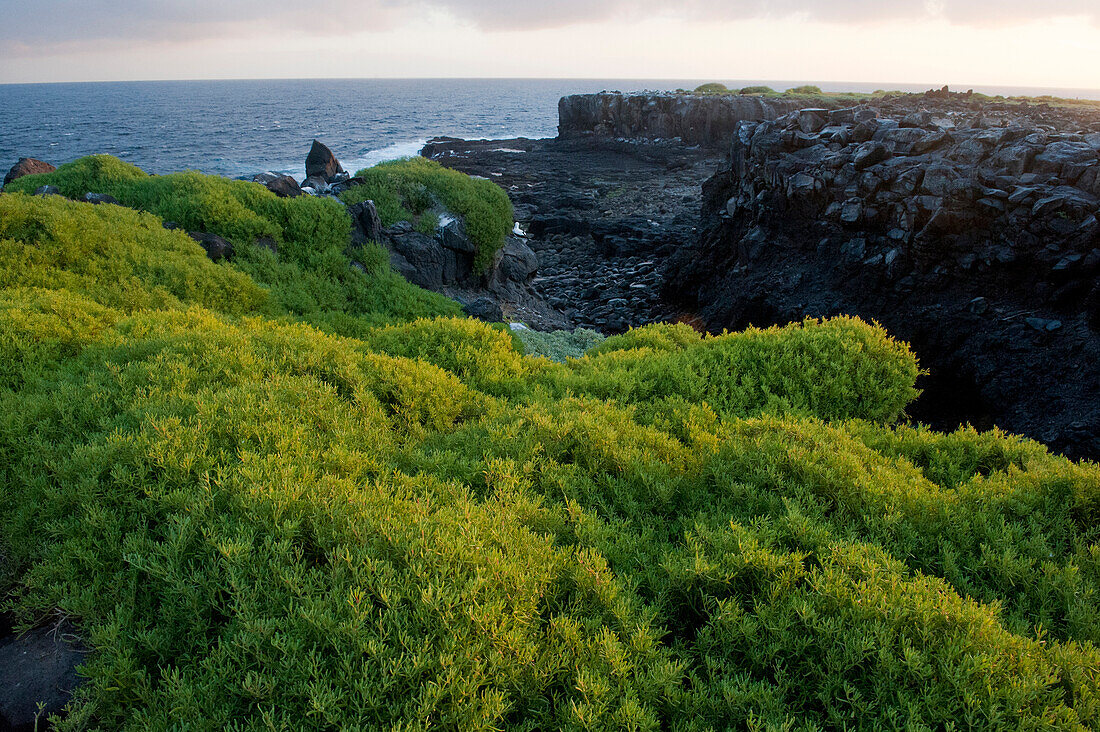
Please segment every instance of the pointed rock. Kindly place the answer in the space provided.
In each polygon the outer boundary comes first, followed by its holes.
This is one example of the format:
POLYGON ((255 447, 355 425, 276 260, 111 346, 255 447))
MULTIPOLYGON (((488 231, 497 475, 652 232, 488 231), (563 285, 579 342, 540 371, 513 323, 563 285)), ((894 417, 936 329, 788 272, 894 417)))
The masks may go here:
POLYGON ((307 178, 319 177, 330 183, 339 175, 347 173, 330 149, 318 140, 314 140, 305 165, 307 178))

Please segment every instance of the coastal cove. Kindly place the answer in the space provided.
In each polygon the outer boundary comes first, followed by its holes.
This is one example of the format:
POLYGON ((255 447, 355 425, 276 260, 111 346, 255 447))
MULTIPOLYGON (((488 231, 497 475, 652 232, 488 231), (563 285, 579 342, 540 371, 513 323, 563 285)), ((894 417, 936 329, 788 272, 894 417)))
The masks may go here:
POLYGON ((996 99, 938 88, 911 93, 604 91, 612 82, 414 82, 227 82, 82 86, 136 112, 105 112, 46 150, 15 140, 0 205, 0 732, 50 729, 453 729, 592 730, 1091 729, 1100 727, 1100 215, 1100 104, 996 99), (153 132, 137 90, 160 96, 158 116, 188 112, 153 132), (271 88, 301 92, 293 105, 271 105, 271 88), (114 139, 81 151, 115 118, 114 139))

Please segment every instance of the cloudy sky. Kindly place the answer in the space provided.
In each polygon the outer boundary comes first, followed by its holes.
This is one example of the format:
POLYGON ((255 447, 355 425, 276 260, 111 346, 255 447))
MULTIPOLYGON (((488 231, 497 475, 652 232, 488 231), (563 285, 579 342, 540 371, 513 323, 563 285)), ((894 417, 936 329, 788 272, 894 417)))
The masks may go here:
POLYGON ((0 82, 148 79, 350 77, 546 77, 577 78, 770 79, 951 84, 955 86, 1004 85, 1100 89, 1100 0, 680 0, 674 3, 651 0, 187 0, 0 0, 0 82))

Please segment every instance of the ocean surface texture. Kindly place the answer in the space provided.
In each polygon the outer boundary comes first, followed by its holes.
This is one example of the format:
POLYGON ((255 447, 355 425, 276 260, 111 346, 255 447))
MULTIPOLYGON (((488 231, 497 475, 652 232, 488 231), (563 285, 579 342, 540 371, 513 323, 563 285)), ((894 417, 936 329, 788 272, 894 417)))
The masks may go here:
MULTIPOLYGON (((549 137, 556 135, 557 101, 562 95, 610 90, 630 91, 693 88, 704 80, 415 80, 267 80, 136 82, 0 85, 0 168, 6 169, 20 157, 38 158, 57 165, 88 154, 110 153, 155 174, 194 168, 206 173, 237 176, 270 170, 302 176, 305 156, 314 137, 327 143, 350 171, 384 160, 415 154, 427 139, 440 135, 468 138, 549 137)), ((819 84, 827 90, 872 91, 876 88, 926 89, 919 85, 819 84)), ((980 90, 992 93, 1049 93, 1053 90, 980 90)), ((765 82, 778 90, 806 82, 765 82)), ((726 82, 730 87, 761 82, 726 82)))

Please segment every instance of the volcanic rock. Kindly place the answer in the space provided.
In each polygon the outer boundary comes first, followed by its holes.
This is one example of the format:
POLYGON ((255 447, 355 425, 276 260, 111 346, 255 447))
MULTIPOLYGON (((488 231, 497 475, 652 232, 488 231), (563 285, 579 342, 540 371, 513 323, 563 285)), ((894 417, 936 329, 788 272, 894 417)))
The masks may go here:
POLYGON ((20 158, 17 162, 6 174, 2 185, 5 186, 12 181, 27 175, 55 172, 56 167, 43 161, 32 158, 20 158))
POLYGON ((188 232, 188 235, 199 244, 203 248, 210 259, 215 262, 232 259, 234 253, 234 249, 232 243, 225 239, 215 234, 203 232, 188 232))
POLYGON ((314 140, 310 151, 307 156, 305 167, 307 178, 321 178, 327 183, 335 182, 341 174, 347 173, 330 149, 318 140, 314 140))

